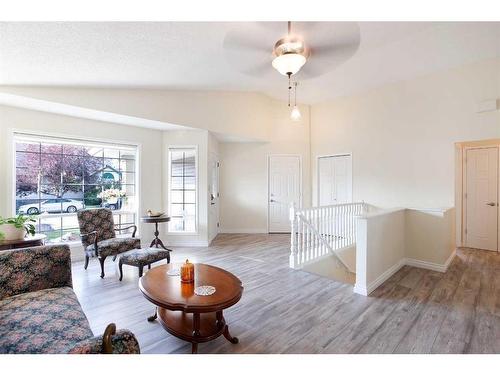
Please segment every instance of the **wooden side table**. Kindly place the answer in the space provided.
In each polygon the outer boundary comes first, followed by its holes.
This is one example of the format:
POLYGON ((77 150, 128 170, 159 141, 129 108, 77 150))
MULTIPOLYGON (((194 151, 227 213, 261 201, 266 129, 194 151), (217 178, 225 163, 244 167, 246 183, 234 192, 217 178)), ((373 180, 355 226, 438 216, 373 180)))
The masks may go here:
MULTIPOLYGON (((165 247, 165 246, 159 237, 159 234, 158 223, 168 222, 172 219, 168 216, 162 216, 156 217, 144 216, 140 218, 141 222, 146 223, 154 223, 155 225, 155 230, 154 234, 155 238, 153 240, 150 245, 150 247, 156 247, 156 248, 160 247, 170 252, 171 250, 165 247)), ((167 259, 168 263, 170 263, 170 254, 167 259)))
POLYGON ((47 236, 43 234, 36 234, 32 236, 27 236, 20 240, 0 241, 0 250, 9 250, 21 248, 40 246, 43 246, 47 236))

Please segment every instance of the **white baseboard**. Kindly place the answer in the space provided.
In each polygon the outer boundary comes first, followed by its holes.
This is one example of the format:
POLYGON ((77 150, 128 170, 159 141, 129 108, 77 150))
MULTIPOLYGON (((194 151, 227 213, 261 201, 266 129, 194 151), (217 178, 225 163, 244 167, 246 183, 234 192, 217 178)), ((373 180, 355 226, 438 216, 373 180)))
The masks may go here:
POLYGON ((268 233, 267 229, 247 229, 249 228, 241 229, 229 229, 221 228, 219 231, 220 234, 266 234, 268 233))
POLYGON ((405 260, 405 264, 410 266, 441 272, 446 272, 449 266, 454 258, 456 254, 456 250, 453 250, 449 257, 444 264, 434 263, 410 258, 406 258, 405 260))
POLYGON ((360 294, 366 296, 367 296, 387 280, 393 275, 402 267, 405 265, 405 259, 403 258, 397 263, 392 266, 388 269, 376 279, 368 285, 360 285, 356 283, 353 289, 354 293, 360 294))
POLYGON ((208 241, 204 240, 200 240, 184 239, 184 240, 180 238, 175 240, 169 239, 166 242, 165 246, 168 247, 208 247, 209 245, 208 241))

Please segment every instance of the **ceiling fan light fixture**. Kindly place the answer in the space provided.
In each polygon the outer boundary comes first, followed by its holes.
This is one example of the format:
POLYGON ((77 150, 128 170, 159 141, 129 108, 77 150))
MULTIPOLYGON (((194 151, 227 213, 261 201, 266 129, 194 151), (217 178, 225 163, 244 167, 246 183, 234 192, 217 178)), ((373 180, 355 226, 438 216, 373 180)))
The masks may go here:
POLYGON ((297 53, 285 53, 274 58, 272 62, 272 66, 281 74, 286 76, 287 75, 293 75, 297 73, 302 67, 306 62, 306 58, 304 55, 297 53))

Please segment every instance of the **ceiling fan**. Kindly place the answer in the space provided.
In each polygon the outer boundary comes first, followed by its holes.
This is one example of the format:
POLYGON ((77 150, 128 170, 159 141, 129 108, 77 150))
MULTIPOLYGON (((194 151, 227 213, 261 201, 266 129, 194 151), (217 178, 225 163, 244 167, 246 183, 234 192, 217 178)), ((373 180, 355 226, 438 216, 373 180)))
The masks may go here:
POLYGON ((288 73, 296 74, 305 80, 318 77, 334 69, 353 56, 359 46, 360 38, 359 25, 354 22, 289 22, 286 30, 284 22, 246 22, 237 24, 227 32, 223 44, 224 54, 229 63, 243 74, 268 80, 275 76, 274 68, 284 75, 288 73))

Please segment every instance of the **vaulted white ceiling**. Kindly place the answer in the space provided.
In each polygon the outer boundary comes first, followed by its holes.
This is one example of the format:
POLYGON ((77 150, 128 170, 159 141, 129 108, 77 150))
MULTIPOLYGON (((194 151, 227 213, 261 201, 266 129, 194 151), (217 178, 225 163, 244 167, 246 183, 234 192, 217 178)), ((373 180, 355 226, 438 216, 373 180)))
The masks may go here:
MULTIPOLYGON (((0 24, 0 85, 142 88, 255 91, 277 98, 287 99, 287 80, 271 67, 271 54, 274 42, 286 32, 286 23, 161 22, 113 23, 4 23, 0 24), (240 60, 238 52, 227 51, 227 42, 235 35, 248 35, 252 44, 270 52, 259 56, 246 51, 243 45, 240 60), (259 74, 249 74, 244 68, 245 63, 253 64, 254 59, 265 67, 259 74), (265 68, 267 58, 270 67, 265 68)), ((296 23, 297 33, 303 32, 306 42, 322 44, 330 39, 333 45, 339 44, 344 37, 358 39, 359 46, 341 56, 341 48, 338 56, 314 61, 323 74, 307 79, 298 74, 299 87, 298 100, 305 103, 313 103, 356 93, 388 83, 409 79, 441 70, 481 60, 500 56, 500 23, 450 22, 445 23, 401 22, 396 23, 380 22, 342 23, 331 22, 327 23, 296 23)), ((314 50, 310 58, 311 65, 315 58, 314 50)))

